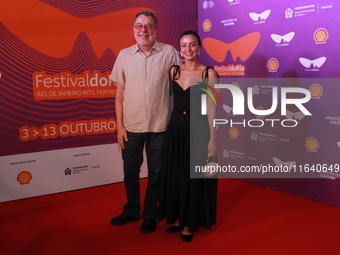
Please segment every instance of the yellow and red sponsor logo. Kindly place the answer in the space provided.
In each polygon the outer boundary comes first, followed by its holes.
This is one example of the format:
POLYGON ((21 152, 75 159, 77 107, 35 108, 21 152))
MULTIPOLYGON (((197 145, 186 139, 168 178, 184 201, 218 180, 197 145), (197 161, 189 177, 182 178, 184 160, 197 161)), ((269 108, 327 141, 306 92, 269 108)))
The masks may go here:
POLYGON ((235 127, 230 127, 229 132, 230 138, 235 139, 237 139, 239 135, 239 132, 237 128, 235 127))
POLYGON ((316 44, 325 44, 327 39, 328 39, 328 32, 327 30, 323 28, 318 28, 320 29, 317 29, 314 33, 313 37, 315 41, 316 44))
POLYGON ((202 25, 204 32, 206 32, 210 31, 210 30, 212 26, 212 24, 210 20, 208 19, 204 20, 204 21, 202 25))
POLYGON ((314 152, 316 152, 319 147, 319 143, 317 139, 313 137, 310 137, 306 139, 305 144, 305 145, 307 149, 307 151, 314 152))
MULTIPOLYGON (((263 115, 255 115, 256 117, 256 119, 258 119, 262 120, 266 117, 263 115)), ((263 110, 265 109, 261 106, 259 106, 255 109, 258 110, 263 110)))
POLYGON ((234 82, 231 84, 237 87, 240 88, 240 86, 237 82, 234 82))
POLYGON ((30 172, 26 171, 23 171, 19 173, 17 177, 17 180, 20 184, 21 185, 29 184, 31 179, 32 179, 32 176, 30 172))
POLYGON ((267 67, 269 72, 277 72, 277 71, 279 67, 279 62, 276 58, 273 58, 269 59, 267 63, 267 67))
POLYGON ((321 95, 323 94, 323 90, 321 86, 318 84, 315 83, 313 84, 309 87, 309 90, 311 94, 311 98, 316 99, 320 99, 321 95))

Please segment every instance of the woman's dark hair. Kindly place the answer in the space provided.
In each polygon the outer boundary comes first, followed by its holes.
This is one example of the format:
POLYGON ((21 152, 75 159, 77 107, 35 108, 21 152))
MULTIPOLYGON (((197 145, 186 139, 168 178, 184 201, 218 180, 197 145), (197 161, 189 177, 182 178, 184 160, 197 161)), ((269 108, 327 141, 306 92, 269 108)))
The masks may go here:
POLYGON ((154 27, 157 28, 158 26, 158 21, 156 15, 152 12, 148 10, 144 10, 136 14, 135 19, 134 17, 134 22, 136 21, 137 17, 141 16, 139 15, 144 15, 148 17, 150 17, 151 16, 154 22, 154 27))
POLYGON ((201 47, 201 41, 199 36, 198 33, 192 30, 188 30, 183 33, 182 34, 180 37, 180 40, 183 36, 187 35, 191 35, 195 36, 197 40, 200 47, 201 47))

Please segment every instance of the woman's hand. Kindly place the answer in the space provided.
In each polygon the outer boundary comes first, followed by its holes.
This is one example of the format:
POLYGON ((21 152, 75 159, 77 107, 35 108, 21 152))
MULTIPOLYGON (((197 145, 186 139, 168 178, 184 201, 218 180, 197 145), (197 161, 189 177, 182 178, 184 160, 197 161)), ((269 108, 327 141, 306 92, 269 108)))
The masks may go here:
POLYGON ((208 155, 206 156, 210 157, 214 157, 216 155, 217 151, 216 140, 214 139, 210 139, 208 143, 208 155))

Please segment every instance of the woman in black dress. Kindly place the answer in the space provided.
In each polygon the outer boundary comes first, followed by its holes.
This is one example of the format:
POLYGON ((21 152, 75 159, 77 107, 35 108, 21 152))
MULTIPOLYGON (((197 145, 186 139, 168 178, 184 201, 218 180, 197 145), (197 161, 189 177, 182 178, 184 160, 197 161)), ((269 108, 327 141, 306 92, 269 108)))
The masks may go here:
POLYGON ((216 131, 212 124, 215 117, 216 109, 213 101, 206 91, 210 90, 208 84, 212 86, 218 82, 218 75, 215 70, 199 63, 198 57, 201 46, 199 35, 195 32, 190 30, 183 33, 180 38, 180 53, 186 62, 180 66, 174 66, 170 69, 171 89, 174 99, 174 106, 167 129, 163 148, 161 176, 161 190, 159 206, 159 220, 165 218, 167 223, 173 224, 165 231, 172 232, 180 232, 182 241, 188 242, 192 241, 192 232, 201 227, 209 229, 216 221, 217 178, 205 178, 202 172, 195 172, 195 166, 205 166, 207 157, 212 157, 216 155, 216 131), (206 115, 201 114, 202 93, 207 95, 206 115))

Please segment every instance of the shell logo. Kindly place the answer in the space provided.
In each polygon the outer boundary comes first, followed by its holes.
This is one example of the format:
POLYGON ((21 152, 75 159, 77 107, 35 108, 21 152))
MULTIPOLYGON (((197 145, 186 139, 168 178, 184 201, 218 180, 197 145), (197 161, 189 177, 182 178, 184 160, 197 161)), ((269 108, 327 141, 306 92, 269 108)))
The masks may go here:
POLYGON ((237 128, 235 127, 231 127, 229 130, 229 132, 230 138, 235 139, 237 139, 238 135, 239 137, 239 132, 237 128))
POLYGON ((277 72, 277 70, 279 67, 279 63, 277 59, 275 58, 270 58, 272 59, 268 60, 267 65, 268 71, 271 72, 277 72))
POLYGON ((318 44, 322 44, 326 43, 327 37, 328 39, 328 34, 327 30, 323 28, 320 28, 316 30, 313 37, 317 45, 318 44))
MULTIPOLYGON (((256 117, 256 119, 258 119, 262 120, 266 117, 263 115, 255 115, 256 117)), ((260 106, 255 109, 257 110, 266 110, 261 106, 260 106)))
POLYGON ((305 145, 307 149, 307 151, 314 152, 316 152, 319 147, 319 143, 317 139, 313 137, 309 137, 309 139, 308 137, 305 143, 305 145))
POLYGON ((202 27, 203 27, 204 32, 206 32, 210 31, 210 30, 212 26, 212 24, 210 20, 206 19, 203 23, 202 27))
POLYGON ((29 184, 31 179, 32 179, 32 176, 30 172, 26 171, 23 171, 19 173, 17 177, 17 181, 21 184, 19 185, 29 184))
POLYGON ((311 92, 311 97, 314 99, 320 99, 321 95, 323 94, 323 90, 321 86, 318 84, 312 84, 309 88, 310 94, 311 92))
POLYGON ((240 88, 240 85, 236 82, 234 82, 230 85, 233 85, 239 88, 240 88))

